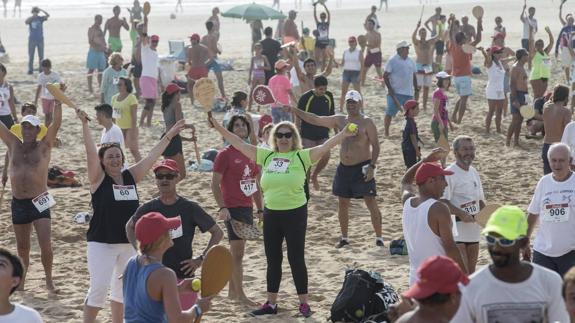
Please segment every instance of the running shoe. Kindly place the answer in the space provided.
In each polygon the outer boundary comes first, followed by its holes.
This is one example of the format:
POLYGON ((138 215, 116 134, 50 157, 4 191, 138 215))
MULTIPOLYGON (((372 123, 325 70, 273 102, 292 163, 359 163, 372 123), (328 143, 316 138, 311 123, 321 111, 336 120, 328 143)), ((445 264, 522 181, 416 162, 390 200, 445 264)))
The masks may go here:
MULTIPOLYGON (((251 312, 250 311, 250 315, 254 317, 257 316, 272 314, 277 314, 277 304, 272 306, 269 302, 270 301, 266 301, 260 308, 251 312)), ((301 305, 300 307, 300 312, 301 310, 301 305)))
POLYGON ((376 245, 380 247, 384 247, 384 243, 383 239, 376 239, 376 245))
POLYGON ((311 309, 309 305, 306 303, 301 303, 299 306, 299 310, 300 314, 304 316, 306 318, 310 317, 312 313, 311 314, 311 309))
POLYGON ((338 249, 344 247, 344 246, 349 245, 349 243, 347 239, 340 239, 340 240, 336 245, 335 247, 338 249))

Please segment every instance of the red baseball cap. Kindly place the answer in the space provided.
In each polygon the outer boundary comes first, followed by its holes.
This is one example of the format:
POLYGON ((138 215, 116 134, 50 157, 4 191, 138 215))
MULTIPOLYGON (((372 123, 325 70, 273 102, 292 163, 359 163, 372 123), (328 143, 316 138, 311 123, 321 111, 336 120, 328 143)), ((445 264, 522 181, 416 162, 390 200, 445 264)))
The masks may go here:
POLYGON ((357 42, 357 38, 355 36, 351 36, 348 38, 348 42, 357 42))
POLYGON ((415 176, 415 180, 417 185, 422 185, 430 178, 443 175, 451 175, 455 174, 451 171, 444 170, 440 165, 434 162, 423 162, 420 166, 416 172, 415 176))
POLYGON ((200 35, 196 33, 195 33, 191 35, 190 38, 192 40, 200 41, 200 35))
POLYGON ((176 161, 175 161, 171 159, 165 159, 163 160, 155 166, 154 166, 153 170, 154 172, 158 170, 159 169, 164 168, 179 173, 179 169, 177 164, 176 161))
POLYGON ((158 35, 152 35, 150 39, 152 40, 150 41, 159 41, 159 39, 160 39, 158 35))
POLYGON ((178 85, 174 83, 170 83, 166 86, 165 91, 168 95, 174 94, 173 93, 184 90, 184 89, 178 86, 178 85))
POLYGON ((404 110, 404 115, 407 115, 408 111, 411 109, 415 108, 418 104, 419 103, 415 100, 409 100, 405 102, 403 106, 404 110))
POLYGON ((469 282, 469 278, 460 268, 456 262, 449 258, 444 256, 433 256, 426 259, 419 267, 417 271, 418 280, 403 294, 403 296, 416 299, 424 299, 436 293, 447 294, 458 291, 460 283, 466 286, 469 282))
POLYGON ((140 243, 142 245, 147 245, 156 241, 163 235, 171 230, 177 229, 181 225, 181 221, 179 217, 173 218, 167 218, 158 212, 151 212, 144 215, 136 222, 135 231, 136 238, 140 243))

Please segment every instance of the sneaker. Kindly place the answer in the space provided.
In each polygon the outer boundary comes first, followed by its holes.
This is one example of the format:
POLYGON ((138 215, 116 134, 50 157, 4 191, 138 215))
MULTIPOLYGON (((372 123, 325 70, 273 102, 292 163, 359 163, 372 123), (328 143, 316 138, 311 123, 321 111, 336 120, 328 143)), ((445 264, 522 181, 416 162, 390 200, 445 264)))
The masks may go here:
POLYGON ((379 247, 384 247, 384 243, 383 239, 376 239, 376 245, 379 247))
POLYGON ((306 318, 310 317, 312 313, 311 314, 311 309, 309 305, 307 303, 303 303, 299 305, 299 310, 300 314, 304 316, 306 318))
POLYGON ((349 245, 349 243, 347 239, 340 239, 340 240, 336 245, 335 247, 338 249, 344 247, 344 246, 349 245))
MULTIPOLYGON (((268 302, 270 301, 266 301, 260 308, 251 312, 250 313, 251 316, 258 316, 272 314, 277 314, 277 304, 273 306, 268 302)), ((301 311, 301 305, 300 307, 300 313, 301 311)), ((308 308, 309 310, 309 305, 308 308)))

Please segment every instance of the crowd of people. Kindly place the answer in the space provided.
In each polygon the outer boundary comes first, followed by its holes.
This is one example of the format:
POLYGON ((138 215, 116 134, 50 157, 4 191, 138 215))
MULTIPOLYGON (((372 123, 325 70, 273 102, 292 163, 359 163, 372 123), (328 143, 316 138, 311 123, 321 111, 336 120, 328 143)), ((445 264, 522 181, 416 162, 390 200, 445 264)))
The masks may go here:
MULTIPOLYGON (((255 308, 248 314, 255 316, 278 314, 284 242, 299 304, 297 310, 304 318, 312 315, 306 258, 307 209, 320 189, 319 176, 329 163, 331 151, 339 145, 339 160, 332 182, 341 234, 335 248, 346 248, 353 243, 349 231, 351 200, 363 198, 373 226, 375 248, 385 248, 375 175, 380 155, 379 126, 366 112, 363 90, 367 80, 374 81, 386 99, 383 134, 388 139, 393 118, 400 112, 406 117, 400 142, 406 170, 401 181, 402 225, 409 261, 409 288, 394 308, 397 322, 575 322, 575 218, 569 216, 575 208, 575 123, 572 119, 575 85, 574 14, 563 15, 564 0, 558 9, 562 27, 556 42, 550 27, 544 27, 548 40, 539 39, 535 7, 523 6, 520 16, 523 32, 520 47, 506 46, 507 30, 501 17, 495 17, 493 32, 485 32, 481 14, 473 27, 468 16, 443 15, 441 6, 426 20, 418 20, 410 40, 395 44, 395 53, 384 65, 376 5, 363 22, 365 34, 349 37, 340 62, 335 57, 330 32, 332 17, 325 2, 313 2, 314 30, 298 27, 293 9, 275 32, 258 21, 251 21, 252 40, 248 74, 249 91, 233 91, 229 120, 208 116, 212 134, 223 137, 225 145, 214 158, 211 190, 219 218, 225 225, 233 263, 227 297, 255 308), (530 137, 542 139, 543 172, 526 212, 511 204, 498 207, 481 226, 477 220, 487 205, 480 172, 473 165, 477 148, 471 133, 449 139, 449 132, 461 126, 472 93, 473 53, 479 50, 487 76, 485 132, 490 133, 494 115, 496 133, 504 133, 502 118, 511 114, 505 145, 519 147, 524 120, 530 137), (247 242, 235 229, 236 222, 261 229, 266 260, 266 300, 262 305, 249 297, 244 279, 243 261, 247 242), (432 118, 429 128, 438 147, 424 157, 417 122, 419 112, 429 110, 432 118), (262 84, 268 87, 276 101, 253 112, 253 90, 262 84), (549 86, 553 49, 563 68, 566 85, 549 86), (342 66, 340 100, 329 89, 328 78, 338 66, 342 66), (490 264, 478 269, 480 243, 485 238, 490 264), (451 108, 447 94, 453 84, 458 99, 451 108), (445 165, 450 148, 456 161, 445 165), (377 77, 367 77, 373 65, 377 77)), ((158 50, 160 36, 149 31, 149 17, 136 0, 126 19, 117 5, 108 20, 97 14, 88 30, 87 89, 94 94, 93 75, 97 79, 100 103, 94 107, 97 123, 103 127, 99 144, 93 142, 87 111, 76 109, 85 149, 92 210, 86 236, 89 286, 83 306, 83 323, 95 322, 109 295, 112 322, 194 321, 211 309, 211 298, 199 298, 191 282, 209 249, 222 241, 225 232, 205 208, 177 192, 187 175, 182 141, 196 141, 196 126, 186 122, 182 99, 186 91, 194 107, 193 84, 213 71, 220 97, 227 102, 222 66, 219 61, 221 26, 217 7, 205 23, 206 35, 192 34, 187 49, 187 87, 161 79, 158 50), (158 97, 165 127, 163 135, 145 157, 139 150, 139 129, 151 126, 158 97), (137 186, 152 170, 157 188, 154 200, 141 201, 137 186), (196 228, 210 236, 203 250, 191 250, 196 228), (130 31, 130 63, 124 64, 121 30, 130 31), (127 162, 125 150, 129 150, 134 163, 127 162), (193 134, 189 138, 179 133, 187 129, 193 134)), ((50 210, 56 203, 46 184, 52 149, 58 144, 57 134, 62 122, 62 106, 47 88, 56 82, 64 92, 67 87, 44 54, 43 26, 50 14, 34 6, 29 17, 29 74, 34 74, 34 55, 38 50, 39 68, 34 102, 22 104, 22 118, 18 124, 14 86, 7 81, 7 67, 0 64, 0 138, 8 148, 2 182, 11 181, 11 211, 17 254, 0 247, 0 322, 42 322, 37 311, 9 300, 12 293, 25 288, 32 228, 36 231, 48 291, 60 292, 52 277, 53 261, 50 210), (35 115, 40 98, 45 122, 35 115)))

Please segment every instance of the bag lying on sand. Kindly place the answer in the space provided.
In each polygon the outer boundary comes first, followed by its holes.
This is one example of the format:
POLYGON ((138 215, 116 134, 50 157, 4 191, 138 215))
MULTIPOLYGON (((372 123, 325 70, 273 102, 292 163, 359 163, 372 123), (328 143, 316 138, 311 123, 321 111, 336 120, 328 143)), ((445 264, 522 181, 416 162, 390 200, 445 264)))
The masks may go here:
POLYGON ((53 166, 49 168, 47 186, 51 188, 72 187, 78 187, 82 184, 75 178, 75 174, 73 172, 64 170, 58 166, 53 166))
POLYGON ((399 301, 399 297, 392 286, 384 281, 378 273, 369 272, 359 269, 348 269, 345 274, 345 278, 341 289, 333 303, 330 311, 331 315, 329 319, 333 322, 364 322, 368 321, 375 322, 386 322, 388 309, 393 304, 399 301))

